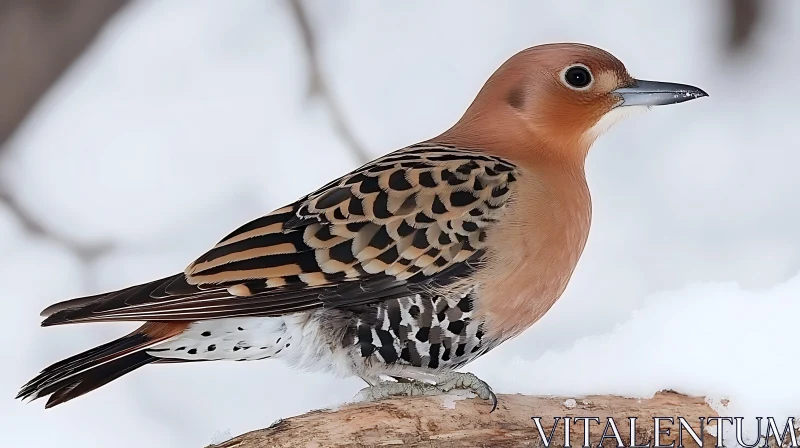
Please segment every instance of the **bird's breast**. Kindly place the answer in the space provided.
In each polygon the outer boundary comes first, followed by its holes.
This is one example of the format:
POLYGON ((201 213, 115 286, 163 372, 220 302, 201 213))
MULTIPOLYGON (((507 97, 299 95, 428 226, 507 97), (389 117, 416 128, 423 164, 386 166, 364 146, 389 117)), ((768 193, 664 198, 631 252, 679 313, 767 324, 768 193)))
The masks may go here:
POLYGON ((570 170, 557 167, 547 170, 528 170, 521 172, 518 185, 503 216, 487 235, 487 258, 478 276, 481 285, 478 315, 486 319, 487 335, 502 339, 515 336, 533 324, 547 312, 564 291, 585 246, 591 221, 591 206, 589 193, 582 170, 570 170))

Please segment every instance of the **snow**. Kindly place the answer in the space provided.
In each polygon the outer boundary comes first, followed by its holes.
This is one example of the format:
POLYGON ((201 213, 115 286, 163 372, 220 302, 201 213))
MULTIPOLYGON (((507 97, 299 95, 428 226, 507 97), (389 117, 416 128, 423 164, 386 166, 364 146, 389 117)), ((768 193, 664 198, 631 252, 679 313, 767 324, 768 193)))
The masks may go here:
MULTIPOLYGON (((800 302, 800 209, 797 205, 800 135, 795 131, 800 93, 785 76, 800 70, 798 33, 800 2, 773 2, 751 50, 740 60, 721 56, 721 2, 622 2, 441 1, 371 2, 308 2, 324 73, 357 138, 374 156, 429 137, 454 123, 488 75, 513 52, 538 43, 576 40, 604 47, 620 57, 637 78, 695 84, 711 97, 630 117, 597 141, 586 166, 594 202, 593 228, 587 247, 566 294, 538 324, 468 367, 500 391, 567 395, 615 393, 643 397, 665 388, 730 400, 727 415, 800 415, 800 384, 789 375, 800 367, 792 331, 800 302)), ((69 404, 44 411, 40 402, 26 405, 10 400, 20 385, 50 363, 129 331, 130 325, 101 324, 40 329, 38 311, 56 301, 140 282, 178 271, 234 227, 290 201, 358 165, 333 128, 323 103, 306 95, 308 81, 299 31, 283 1, 137 0, 117 16, 92 47, 48 95, 10 143, 0 171, 24 206, 52 231, 85 243, 114 243, 114 249, 88 265, 57 244, 26 234, 8 211, 0 207, 0 278, 5 286, 0 330, 6 362, 0 377, 0 415, 8 447, 97 446, 201 447, 225 434, 237 435, 285 417, 350 401, 364 383, 359 380, 296 372, 276 362, 204 363, 147 367, 69 404)))
POLYGON ((655 294, 647 298, 642 306, 609 332, 580 339, 567 349, 548 351, 534 359, 517 355, 501 366, 484 365, 482 378, 496 387, 496 391, 543 395, 587 395, 602 392, 628 397, 647 398, 664 389, 673 389, 687 394, 707 397, 722 416, 744 417, 748 424, 755 425, 754 417, 775 417, 777 422, 785 422, 787 417, 800 417, 800 386, 796 378, 797 362, 793 354, 796 344, 796 317, 800 312, 800 274, 788 281, 763 290, 746 290, 733 283, 713 283, 693 284, 679 290, 655 294))

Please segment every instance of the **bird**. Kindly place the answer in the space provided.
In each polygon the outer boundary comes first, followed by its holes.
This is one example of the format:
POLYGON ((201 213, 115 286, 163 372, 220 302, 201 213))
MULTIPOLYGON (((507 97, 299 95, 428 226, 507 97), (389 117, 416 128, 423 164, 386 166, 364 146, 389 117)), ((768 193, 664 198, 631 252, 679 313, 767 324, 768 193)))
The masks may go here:
POLYGON ((42 327, 76 323, 138 321, 144 324, 129 334, 48 366, 21 388, 17 398, 34 400, 47 396, 46 409, 75 399, 145 365, 224 360, 281 360, 302 371, 326 371, 342 377, 361 377, 368 385, 358 395, 367 401, 400 395, 433 395, 463 388, 498 406, 493 389, 476 375, 459 369, 535 324, 563 294, 586 244, 591 222, 591 198, 585 174, 585 159, 595 139, 631 112, 708 96, 705 91, 690 85, 634 79, 619 59, 603 49, 580 43, 552 43, 527 48, 510 57, 488 79, 456 123, 437 136, 381 156, 286 205, 238 227, 177 274, 127 288, 57 303, 42 311, 42 327))

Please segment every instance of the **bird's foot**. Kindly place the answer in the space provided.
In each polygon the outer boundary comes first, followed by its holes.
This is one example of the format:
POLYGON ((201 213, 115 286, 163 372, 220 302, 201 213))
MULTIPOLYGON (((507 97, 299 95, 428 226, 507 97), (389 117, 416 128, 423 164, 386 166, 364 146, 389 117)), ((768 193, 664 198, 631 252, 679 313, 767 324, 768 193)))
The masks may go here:
POLYGON ((438 375, 433 379, 434 383, 430 383, 413 380, 406 382, 397 382, 383 381, 375 385, 362 389, 355 397, 356 401, 375 401, 394 396, 432 396, 445 394, 456 389, 469 391, 475 393, 479 398, 492 401, 491 413, 497 408, 497 398, 489 385, 472 373, 446 372, 438 375))
POLYGON ((486 400, 490 400, 492 404, 491 413, 497 408, 497 398, 491 388, 487 383, 471 373, 453 372, 446 372, 437 376, 435 382, 435 387, 445 392, 455 389, 467 390, 473 392, 480 398, 486 400))

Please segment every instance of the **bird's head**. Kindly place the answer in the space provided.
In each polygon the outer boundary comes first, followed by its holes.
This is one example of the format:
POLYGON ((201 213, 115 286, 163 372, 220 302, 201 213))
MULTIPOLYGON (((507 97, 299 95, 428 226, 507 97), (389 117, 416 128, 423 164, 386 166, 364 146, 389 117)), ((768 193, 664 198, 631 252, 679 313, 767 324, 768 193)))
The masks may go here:
POLYGON ((678 103, 708 95, 703 90, 689 85, 639 80, 632 77, 621 61, 606 51, 589 45, 565 43, 542 45, 526 49, 511 57, 491 76, 459 123, 443 135, 469 135, 491 146, 508 145, 501 152, 517 152, 529 147, 583 157, 596 138, 622 117, 653 106, 678 103))

